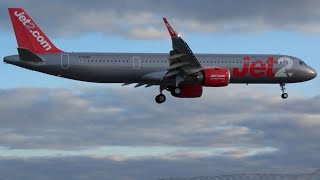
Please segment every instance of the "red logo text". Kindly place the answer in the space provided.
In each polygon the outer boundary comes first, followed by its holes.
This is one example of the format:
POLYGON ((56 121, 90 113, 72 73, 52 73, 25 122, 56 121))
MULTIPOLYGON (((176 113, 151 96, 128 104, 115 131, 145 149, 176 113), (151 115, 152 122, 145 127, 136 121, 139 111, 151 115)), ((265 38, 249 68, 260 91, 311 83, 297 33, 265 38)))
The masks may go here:
POLYGON ((273 71, 274 60, 273 57, 269 57, 267 61, 267 62, 261 60, 257 60, 253 61, 250 63, 250 57, 244 57, 243 61, 244 60, 242 69, 237 67, 235 68, 233 68, 233 75, 237 77, 243 77, 247 75, 248 74, 253 77, 261 77, 265 76, 270 77, 274 77, 275 75, 275 73, 273 71))

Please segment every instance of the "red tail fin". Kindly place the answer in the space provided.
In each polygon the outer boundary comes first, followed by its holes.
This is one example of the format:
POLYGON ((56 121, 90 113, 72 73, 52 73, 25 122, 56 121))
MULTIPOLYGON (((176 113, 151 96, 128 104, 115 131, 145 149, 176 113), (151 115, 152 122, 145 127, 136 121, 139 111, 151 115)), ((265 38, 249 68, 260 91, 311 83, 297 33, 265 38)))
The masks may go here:
POLYGON ((19 48, 24 48, 28 49, 34 53, 58 53, 62 52, 61 50, 56 47, 36 24, 31 18, 23 9, 19 8, 9 8, 9 12, 15 33, 17 41, 19 48))

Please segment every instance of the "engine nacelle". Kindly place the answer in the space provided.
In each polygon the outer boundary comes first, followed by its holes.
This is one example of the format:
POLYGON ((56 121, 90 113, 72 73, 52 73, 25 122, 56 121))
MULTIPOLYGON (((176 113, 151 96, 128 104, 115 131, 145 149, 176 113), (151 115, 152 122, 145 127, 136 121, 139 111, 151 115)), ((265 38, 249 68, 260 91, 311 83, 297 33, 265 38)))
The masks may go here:
POLYGON ((203 88, 201 84, 184 84, 180 86, 181 94, 177 96, 175 96, 173 93, 172 95, 176 97, 181 98, 198 98, 202 96, 203 88))
POLYGON ((227 86, 229 85, 231 76, 230 75, 230 71, 226 68, 209 68, 203 70, 201 75, 198 77, 201 82, 203 86, 208 87, 222 87, 227 86))

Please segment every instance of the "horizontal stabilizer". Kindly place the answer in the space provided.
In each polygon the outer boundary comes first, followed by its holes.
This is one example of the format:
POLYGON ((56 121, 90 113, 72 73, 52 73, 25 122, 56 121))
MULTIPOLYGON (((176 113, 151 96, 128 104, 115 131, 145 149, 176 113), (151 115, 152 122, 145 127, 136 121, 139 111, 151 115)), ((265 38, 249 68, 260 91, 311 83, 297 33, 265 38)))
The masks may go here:
POLYGON ((29 50, 24 48, 18 48, 18 52, 19 54, 20 60, 24 61, 37 62, 43 62, 42 58, 40 58, 40 57, 29 50))

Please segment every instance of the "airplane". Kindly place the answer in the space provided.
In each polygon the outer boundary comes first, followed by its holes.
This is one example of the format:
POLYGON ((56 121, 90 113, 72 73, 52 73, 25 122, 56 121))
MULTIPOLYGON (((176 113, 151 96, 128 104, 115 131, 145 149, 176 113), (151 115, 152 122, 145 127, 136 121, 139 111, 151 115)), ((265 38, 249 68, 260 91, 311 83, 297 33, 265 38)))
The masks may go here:
POLYGON ((279 84, 282 92, 281 98, 285 99, 289 97, 285 90, 286 83, 295 83, 307 81, 314 79, 317 75, 316 71, 302 60, 293 56, 270 54, 194 54, 189 46, 173 28, 169 23, 166 18, 162 18, 172 40, 172 50, 168 53, 88 53, 66 52, 61 50, 55 46, 45 34, 31 18, 24 9, 18 8, 8 8, 18 45, 18 55, 4 57, 4 62, 9 64, 59 77, 88 82, 101 83, 123 83, 123 87, 130 84, 137 84, 134 88, 142 86, 148 87, 153 86, 159 86, 159 95, 156 96, 155 101, 160 104, 166 102, 166 97, 163 93, 164 90, 169 91, 173 97, 182 98, 198 98, 202 96, 203 91, 203 87, 225 87, 231 84, 279 84))

